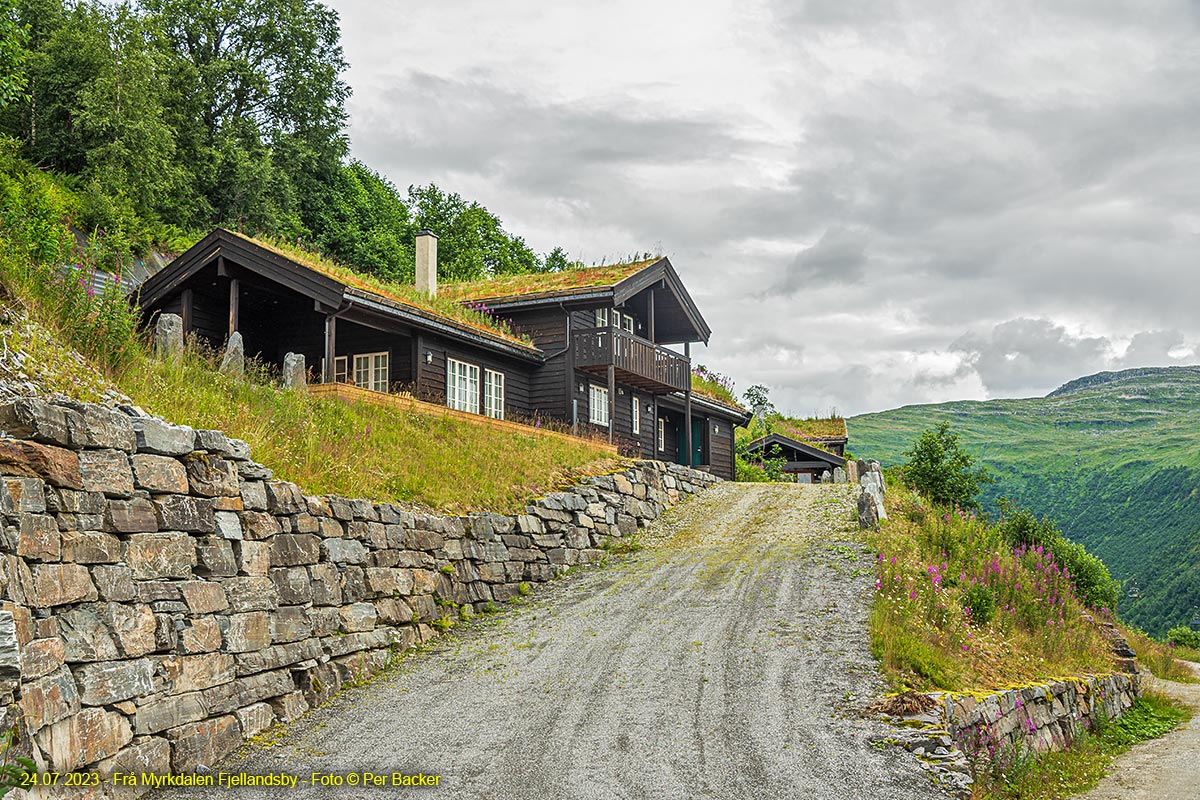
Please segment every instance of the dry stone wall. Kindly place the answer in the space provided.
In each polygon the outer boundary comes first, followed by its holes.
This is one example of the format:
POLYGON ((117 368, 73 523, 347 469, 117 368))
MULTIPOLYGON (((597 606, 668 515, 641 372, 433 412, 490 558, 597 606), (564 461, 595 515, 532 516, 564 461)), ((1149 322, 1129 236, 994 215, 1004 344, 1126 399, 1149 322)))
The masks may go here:
POLYGON ((463 607, 477 612, 518 595, 522 584, 544 582, 571 565, 598 562, 608 541, 630 535, 685 495, 705 489, 719 479, 681 466, 646 461, 537 500, 518 515, 441 516, 359 499, 305 496, 295 484, 275 480, 270 469, 251 460, 249 446, 215 431, 195 430, 141 415, 135 409, 24 399, 0 407, 0 581, 0 701, 22 735, 18 746, 46 770, 184 773, 213 764, 274 722, 290 720, 334 695, 344 683, 377 673, 393 652, 431 639, 436 620, 463 607))

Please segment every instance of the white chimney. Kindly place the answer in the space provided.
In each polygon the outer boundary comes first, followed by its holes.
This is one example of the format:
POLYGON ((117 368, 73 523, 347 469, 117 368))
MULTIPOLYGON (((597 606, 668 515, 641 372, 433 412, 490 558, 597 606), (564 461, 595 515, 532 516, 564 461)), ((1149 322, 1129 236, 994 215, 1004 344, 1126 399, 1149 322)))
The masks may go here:
POLYGON ((416 235, 415 246, 415 284, 418 291, 435 298, 437 291, 437 235, 427 229, 423 229, 416 235))

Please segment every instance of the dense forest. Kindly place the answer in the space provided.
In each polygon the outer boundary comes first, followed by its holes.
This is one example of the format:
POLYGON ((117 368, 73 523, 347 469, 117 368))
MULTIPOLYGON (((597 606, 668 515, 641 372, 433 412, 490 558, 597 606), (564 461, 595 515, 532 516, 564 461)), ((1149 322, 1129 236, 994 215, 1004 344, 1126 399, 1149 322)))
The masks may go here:
POLYGON ((216 225, 297 242, 390 280, 411 280, 413 233, 426 226, 439 233, 440 272, 446 280, 476 279, 486 275, 559 270, 569 265, 561 247, 540 256, 484 207, 433 185, 411 186, 404 193, 366 165, 349 158, 345 104, 351 90, 340 77, 346 67, 336 12, 312 0, 144 0, 116 3, 93 0, 0 0, 0 151, 4 163, 30 165, 52 177, 73 198, 73 224, 102 241, 108 252, 136 254, 157 246, 179 251, 216 225))

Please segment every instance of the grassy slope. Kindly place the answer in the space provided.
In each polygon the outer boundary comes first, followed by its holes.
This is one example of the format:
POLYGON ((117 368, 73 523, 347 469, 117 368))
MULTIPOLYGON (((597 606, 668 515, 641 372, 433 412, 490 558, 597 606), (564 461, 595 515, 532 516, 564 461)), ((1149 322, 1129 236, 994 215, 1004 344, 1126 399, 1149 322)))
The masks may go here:
POLYGON ((1136 579, 1141 597, 1123 596, 1120 616, 1161 636, 1171 626, 1189 621, 1192 607, 1200 601, 1200 421, 1200 367, 1137 371, 1078 383, 1056 397, 914 406, 855 417, 849 421, 850 449, 890 464, 902 462, 902 453, 923 430, 946 418, 961 435, 962 444, 997 476, 997 483, 984 489, 984 509, 992 510, 994 500, 1004 495, 1039 514, 1053 517, 1068 535, 1102 558, 1118 580, 1136 579))
POLYGON ((449 511, 482 510, 504 511, 519 508, 528 497, 559 487, 581 471, 593 472, 613 466, 604 450, 588 441, 504 431, 442 415, 326 398, 282 390, 264 381, 235 379, 218 374, 211 363, 194 353, 186 359, 169 364, 146 358, 120 378, 120 388, 153 413, 192 427, 219 429, 250 444, 255 458, 272 467, 280 477, 296 482, 310 492, 389 501, 412 501, 449 511))

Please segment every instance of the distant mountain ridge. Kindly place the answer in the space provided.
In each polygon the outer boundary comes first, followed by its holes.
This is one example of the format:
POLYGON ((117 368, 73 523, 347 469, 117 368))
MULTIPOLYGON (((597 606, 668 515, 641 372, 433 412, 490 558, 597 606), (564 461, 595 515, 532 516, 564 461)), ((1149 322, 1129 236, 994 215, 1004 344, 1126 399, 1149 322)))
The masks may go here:
POLYGON ((1158 635, 1173 625, 1187 623, 1200 603, 1200 365, 1101 372, 1070 381, 1044 397, 917 405, 849 418, 849 449, 857 455, 877 458, 886 465, 902 463, 903 452, 922 431, 946 419, 959 434, 965 448, 996 475, 998 482, 984 489, 984 510, 995 513, 995 501, 1002 496, 1056 520, 1066 533, 1104 559, 1116 577, 1126 583, 1120 611, 1124 618, 1158 635))
POLYGON ((1200 366, 1171 366, 1169 367, 1149 367, 1133 368, 1117 371, 1104 371, 1069 381, 1045 396, 1049 398, 1075 393, 1082 390, 1129 379, 1136 379, 1146 377, 1152 378, 1159 375, 1175 373, 1181 373, 1200 374, 1200 366))

